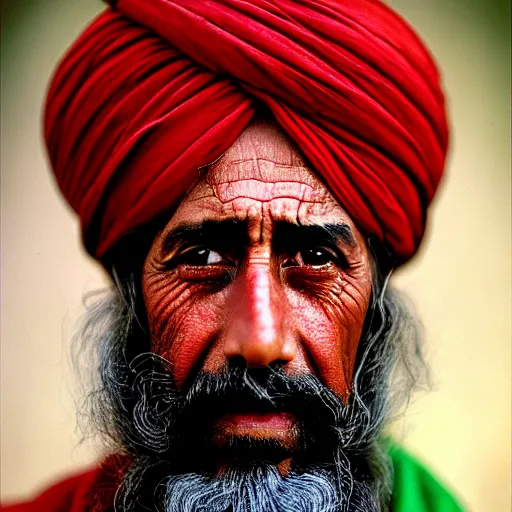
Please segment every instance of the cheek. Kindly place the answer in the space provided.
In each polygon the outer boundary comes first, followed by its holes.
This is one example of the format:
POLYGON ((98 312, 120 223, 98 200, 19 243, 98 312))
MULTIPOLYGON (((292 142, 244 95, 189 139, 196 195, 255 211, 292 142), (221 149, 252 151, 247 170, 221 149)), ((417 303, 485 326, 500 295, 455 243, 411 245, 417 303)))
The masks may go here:
POLYGON ((221 329, 221 314, 223 299, 223 293, 211 294, 201 293, 201 287, 196 284, 184 282, 176 275, 156 275, 147 279, 143 287, 146 307, 152 342, 152 350, 166 359, 171 363, 173 370, 173 376, 178 387, 181 387, 194 368, 202 366, 203 359, 208 352, 210 346, 218 336, 221 329))
POLYGON ((348 281, 339 280, 336 284, 332 283, 328 286, 321 286, 311 287, 309 293, 302 293, 296 290, 289 290, 288 297, 300 341, 303 345, 316 372, 324 384, 344 399, 348 398, 350 392, 357 350, 369 301, 370 289, 366 282, 361 283, 356 287, 348 281))

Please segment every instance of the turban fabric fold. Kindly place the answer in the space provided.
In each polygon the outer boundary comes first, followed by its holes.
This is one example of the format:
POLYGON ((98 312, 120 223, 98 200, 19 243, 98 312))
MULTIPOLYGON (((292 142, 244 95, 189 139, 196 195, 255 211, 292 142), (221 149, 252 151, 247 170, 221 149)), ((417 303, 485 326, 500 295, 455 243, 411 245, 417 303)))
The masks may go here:
POLYGON ((362 232, 383 242, 401 263, 411 257, 419 246, 425 227, 426 211, 443 173, 448 134, 443 95, 438 72, 429 52, 404 20, 378 0, 119 0, 96 18, 70 49, 57 68, 48 93, 45 114, 45 137, 51 162, 60 189, 80 218, 87 251, 100 260, 128 233, 173 209, 198 178, 201 168, 213 162, 225 152, 262 108, 270 112, 362 232))

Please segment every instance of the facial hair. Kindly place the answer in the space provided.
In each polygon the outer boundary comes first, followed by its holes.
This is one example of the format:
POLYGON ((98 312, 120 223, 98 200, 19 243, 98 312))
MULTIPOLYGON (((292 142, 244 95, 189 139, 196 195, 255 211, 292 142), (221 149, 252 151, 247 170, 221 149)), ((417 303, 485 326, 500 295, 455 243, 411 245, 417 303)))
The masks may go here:
MULTIPOLYGON (((117 418, 117 430, 121 444, 133 459, 118 495, 117 511, 140 510, 144 507, 168 512, 209 511, 213 512, 238 511, 350 511, 363 510, 369 512, 380 510, 379 488, 375 482, 371 460, 377 450, 376 443, 352 445, 360 427, 352 405, 345 404, 313 375, 286 376, 281 366, 254 369, 230 363, 220 374, 199 373, 193 382, 180 390, 174 384, 169 363, 152 352, 137 355, 124 371, 126 382, 117 382, 118 392, 125 391, 124 404, 131 404, 117 418), (231 438, 219 453, 213 442, 215 419, 232 410, 237 412, 241 410, 261 412, 285 411, 295 418, 296 443, 292 447, 284 446, 276 440, 262 440, 245 437, 231 438), (275 463, 287 457, 291 457, 291 466, 285 476, 281 474, 275 463), (220 475, 216 469, 215 463, 219 455, 230 461, 220 475), (130 398, 126 396, 126 389, 130 389, 130 398)), ((114 366, 119 370, 123 363, 117 362, 114 366)))

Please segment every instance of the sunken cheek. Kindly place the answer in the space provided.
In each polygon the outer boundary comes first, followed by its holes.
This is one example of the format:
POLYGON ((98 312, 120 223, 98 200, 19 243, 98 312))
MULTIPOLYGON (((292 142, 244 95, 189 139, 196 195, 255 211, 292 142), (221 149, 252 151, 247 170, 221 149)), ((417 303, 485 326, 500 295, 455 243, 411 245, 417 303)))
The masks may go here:
POLYGON ((170 361, 174 370, 174 378, 178 387, 183 384, 193 369, 200 370, 203 362, 222 329, 222 315, 225 310, 227 289, 213 293, 202 284, 183 279, 178 269, 167 272, 154 274, 146 279, 143 288, 152 342, 152 350, 170 361))
MULTIPOLYGON (((337 271, 301 271, 286 272, 283 285, 286 299, 286 314, 291 320, 284 323, 289 332, 281 334, 293 338, 292 342, 298 345, 297 358, 302 360, 289 362, 289 367, 315 373, 324 384, 343 398, 347 398, 350 388, 356 352, 369 300, 369 285, 367 280, 344 275, 337 271)), ((176 383, 180 387, 191 374, 203 369, 206 361, 215 352, 213 359, 219 370, 225 361, 221 348, 215 344, 226 327, 224 323, 228 316, 230 285, 219 291, 209 290, 204 284, 183 279, 178 270, 168 272, 150 273, 144 283, 144 294, 152 338, 153 350, 169 360, 173 366, 176 383)), ((213 369, 210 361, 207 369, 213 369)))
POLYGON ((346 399, 350 392, 356 354, 369 301, 371 287, 369 278, 359 279, 333 271, 330 276, 320 272, 312 272, 298 278, 304 283, 293 283, 287 294, 294 320, 302 342, 308 353, 313 371, 327 387, 337 393, 342 399, 346 399))

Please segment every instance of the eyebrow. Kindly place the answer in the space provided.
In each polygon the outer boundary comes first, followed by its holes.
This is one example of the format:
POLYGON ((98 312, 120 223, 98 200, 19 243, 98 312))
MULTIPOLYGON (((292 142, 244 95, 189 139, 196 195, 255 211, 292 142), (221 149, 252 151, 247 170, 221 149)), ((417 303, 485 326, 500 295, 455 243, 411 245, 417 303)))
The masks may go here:
POLYGON ((228 242, 237 241, 244 244, 247 243, 246 222, 234 219, 220 221, 212 220, 207 220, 197 223, 188 223, 182 224, 171 230, 166 234, 162 246, 165 252, 170 252, 181 242, 186 241, 190 243, 224 245, 228 242))
MULTIPOLYGON (((247 221, 236 219, 218 220, 207 220, 197 223, 188 223, 179 225, 167 233, 163 242, 163 248, 165 252, 170 252, 179 244, 184 242, 211 245, 218 247, 228 244, 248 245, 249 241, 247 230, 247 221)), ((338 223, 305 225, 282 221, 278 221, 275 226, 273 236, 274 243, 282 244, 291 240, 296 241, 319 241, 334 244, 342 243, 354 248, 357 244, 352 228, 346 223, 338 223)))
POLYGON ((350 226, 346 223, 315 224, 311 225, 299 225, 288 222, 278 222, 276 228, 274 237, 278 239, 315 240, 335 244, 341 243, 354 248, 357 244, 354 234, 350 226))

